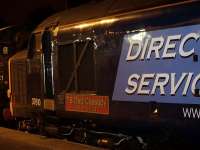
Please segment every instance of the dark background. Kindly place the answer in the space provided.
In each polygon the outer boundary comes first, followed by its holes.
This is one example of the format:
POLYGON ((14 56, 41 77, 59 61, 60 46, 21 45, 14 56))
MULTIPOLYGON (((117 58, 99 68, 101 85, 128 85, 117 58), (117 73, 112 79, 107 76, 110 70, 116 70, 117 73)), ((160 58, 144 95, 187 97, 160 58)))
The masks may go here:
POLYGON ((75 7, 82 4, 87 3, 92 0, 1 0, 0 7, 0 26, 11 25, 22 24, 26 22, 35 22, 40 21, 44 19, 48 16, 56 12, 61 11, 67 8, 70 8, 75 7))
MULTIPOLYGON (((102 0, 1 0, 0 7, 0 45, 1 47, 2 42, 4 47, 7 42, 6 46, 11 47, 13 47, 13 49, 22 49, 27 48, 28 39, 29 39, 31 32, 35 29, 37 25, 47 18, 49 16, 57 12, 62 11, 66 9, 71 9, 78 6, 89 3, 93 3, 94 5, 98 5, 98 2, 104 1, 102 0)), ((131 2, 136 8, 133 9, 138 9, 165 4, 172 3, 180 1, 187 1, 185 0, 125 0, 131 2)), ((114 4, 116 0, 112 0, 114 4)), ((122 0, 118 0, 119 1, 124 1, 122 0)))
POLYGON ((36 28, 36 26, 46 18, 51 15, 57 12, 74 7, 87 3, 95 0, 1 0, 0 7, 0 56, 2 51, 2 47, 7 46, 10 50, 11 55, 19 50, 21 50, 27 48, 28 41, 30 37, 31 32, 36 28))
MULTIPOLYGON (((70 9, 77 6, 88 3, 101 1, 103 0, 1 0, 0 7, 0 27, 2 27, 8 25, 22 25, 25 23, 33 24, 37 24, 43 20, 48 16, 56 12, 61 11, 65 9, 70 9)), ((159 2, 159 4, 166 3, 170 3, 178 1, 184 1, 182 0, 146 0, 149 3, 155 3, 159 2)), ((141 3, 145 3, 145 0, 132 0, 136 4, 140 3, 140 5, 144 5, 141 3)))

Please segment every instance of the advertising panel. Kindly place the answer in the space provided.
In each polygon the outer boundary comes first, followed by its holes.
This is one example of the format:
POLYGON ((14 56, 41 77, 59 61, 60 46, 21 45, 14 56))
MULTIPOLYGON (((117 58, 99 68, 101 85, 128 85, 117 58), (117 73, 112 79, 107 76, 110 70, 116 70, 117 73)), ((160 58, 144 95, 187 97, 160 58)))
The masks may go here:
POLYGON ((123 44, 118 69, 114 91, 112 99, 115 101, 147 102, 153 101, 163 103, 193 104, 200 104, 200 91, 199 93, 200 85, 200 37, 200 25, 193 25, 189 26, 185 26, 160 30, 148 31, 142 30, 130 33, 124 36, 123 44))

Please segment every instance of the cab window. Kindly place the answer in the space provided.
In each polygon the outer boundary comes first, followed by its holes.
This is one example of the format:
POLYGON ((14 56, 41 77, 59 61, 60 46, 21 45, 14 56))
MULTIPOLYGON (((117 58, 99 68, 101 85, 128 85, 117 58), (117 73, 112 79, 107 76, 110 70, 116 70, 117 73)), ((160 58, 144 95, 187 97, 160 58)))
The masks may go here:
POLYGON ((37 34, 32 34, 29 41, 28 48, 28 58, 32 58, 36 52, 40 52, 41 50, 41 46, 42 48, 41 43, 41 34, 39 33, 35 33, 37 34))

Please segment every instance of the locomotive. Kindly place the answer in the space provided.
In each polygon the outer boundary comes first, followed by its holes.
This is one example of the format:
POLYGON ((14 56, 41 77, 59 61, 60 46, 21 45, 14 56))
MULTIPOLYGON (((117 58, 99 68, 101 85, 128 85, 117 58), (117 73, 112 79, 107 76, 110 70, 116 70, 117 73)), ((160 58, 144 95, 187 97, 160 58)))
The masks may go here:
POLYGON ((199 1, 186 1, 143 9, 135 10, 132 1, 110 1, 105 0, 95 5, 87 5, 58 13, 44 20, 33 32, 30 38, 28 46, 28 50, 21 51, 9 59, 9 86, 8 95, 10 99, 10 110, 12 115, 19 123, 19 128, 31 129, 29 128, 46 129, 49 124, 54 124, 56 131, 63 132, 63 135, 69 135, 79 142, 85 141, 89 136, 85 133, 90 133, 90 135, 96 135, 96 140, 100 145, 111 143, 117 145, 129 140, 131 135, 141 134, 144 128, 146 132, 148 128, 152 133, 160 128, 173 127, 193 130, 197 133, 200 115, 199 86, 200 75, 198 71, 198 57, 200 20, 199 19, 199 1), (111 142, 107 139, 112 139, 111 142))
POLYGON ((9 107, 9 100, 7 96, 8 84, 9 84, 8 75, 8 61, 10 57, 14 55, 17 51, 23 48, 26 44, 26 40, 22 38, 29 36, 27 32, 23 30, 21 26, 16 26, 12 25, 14 26, 9 26, 1 28, 0 31, 0 50, 1 48, 0 55, 0 119, 2 122, 3 124, 4 120, 9 120, 11 119, 9 107))

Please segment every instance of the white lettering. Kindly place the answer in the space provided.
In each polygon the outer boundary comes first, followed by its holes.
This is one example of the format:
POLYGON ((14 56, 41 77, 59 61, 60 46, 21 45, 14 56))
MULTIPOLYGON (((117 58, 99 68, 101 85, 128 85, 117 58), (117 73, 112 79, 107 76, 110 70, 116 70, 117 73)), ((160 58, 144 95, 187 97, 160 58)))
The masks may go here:
POLYGON ((142 44, 140 40, 135 40, 131 42, 129 48, 128 53, 126 59, 128 61, 134 60, 138 58, 136 57, 138 57, 140 53, 142 48, 142 44), (136 54, 132 55, 132 51, 136 52, 134 53, 136 54), (136 49, 133 47, 135 46, 139 47, 136 49))
POLYGON ((194 53, 194 48, 190 50, 184 50, 184 46, 187 41, 191 39, 195 39, 197 41, 199 38, 199 34, 195 33, 189 33, 191 34, 187 34, 181 41, 179 49, 179 52, 182 57, 188 57, 194 53))
POLYGON ((153 51, 154 53, 155 51, 155 57, 156 59, 160 59, 159 51, 162 47, 164 43, 164 38, 162 37, 155 37, 157 38, 152 38, 150 45, 150 47, 147 55, 147 59, 150 59, 150 57, 153 51))
POLYGON ((146 90, 142 88, 148 87, 149 83, 149 81, 145 81, 145 79, 149 79, 154 78, 154 75, 156 74, 142 74, 142 75, 139 87, 138 88, 138 92, 137 90, 138 94, 144 95, 142 94, 149 94, 150 90, 148 89, 147 88, 146 90))
POLYGON ((180 40, 181 36, 182 35, 171 35, 173 36, 168 36, 165 47, 163 53, 162 57, 165 58, 175 58, 176 54, 177 53, 173 52, 169 53, 168 51, 174 49, 175 49, 176 45, 175 43, 171 43, 176 40, 180 40))
POLYGON ((187 94, 188 89, 193 75, 193 73, 189 73, 188 77, 186 81, 186 83, 184 89, 182 93, 183 96, 186 96, 187 94))
POLYGON ((146 51, 148 45, 149 39, 146 39, 143 47, 142 52, 140 59, 140 60, 144 60, 145 55, 146 51))
POLYGON ((198 74, 194 79, 192 83, 192 92, 195 96, 195 89, 200 89, 200 88, 197 88, 196 85, 197 83, 200 79, 200 74, 198 74))
POLYGON ((200 87, 197 87, 197 84, 200 80, 200 73, 195 76, 193 80, 193 77, 194 73, 190 72, 191 73, 182 73, 180 77, 176 77, 178 75, 175 73, 169 73, 171 74, 165 73, 160 73, 154 74, 156 73, 144 74, 133 74, 129 76, 128 81, 128 86, 125 90, 126 93, 129 94, 133 94, 137 93, 139 95, 150 95, 148 94, 154 95, 156 94, 156 90, 157 90, 161 91, 159 93, 160 95, 164 95, 169 94, 167 95, 175 96, 178 90, 180 89, 181 85, 183 85, 184 86, 181 94, 182 96, 186 96, 188 92, 188 89, 191 88, 191 91, 193 95, 196 94, 195 91, 195 89, 200 89, 200 87), (169 92, 170 93, 165 93, 169 90, 164 89, 167 87, 165 86, 169 86, 171 88, 169 92), (151 83, 150 85, 150 81, 152 81, 151 83), (177 81, 176 82, 176 78, 177 78, 177 81))
POLYGON ((154 95, 157 88, 160 88, 160 93, 161 95, 165 95, 164 85, 165 87, 169 81, 169 74, 163 73, 159 73, 161 74, 157 74, 155 80, 154 85, 152 89, 151 94, 154 95), (161 79, 164 79, 162 81, 158 81, 161 79))
POLYGON ((139 80, 140 76, 137 74, 133 74, 129 77, 128 82, 129 87, 126 88, 125 91, 127 94, 132 94, 136 91, 137 87, 137 82, 133 81, 133 79, 139 80))
POLYGON ((176 73, 171 73, 171 93, 169 94, 174 95, 176 94, 176 92, 186 77, 187 75, 187 73, 182 73, 182 74, 177 83, 176 85, 175 81, 176 73))

